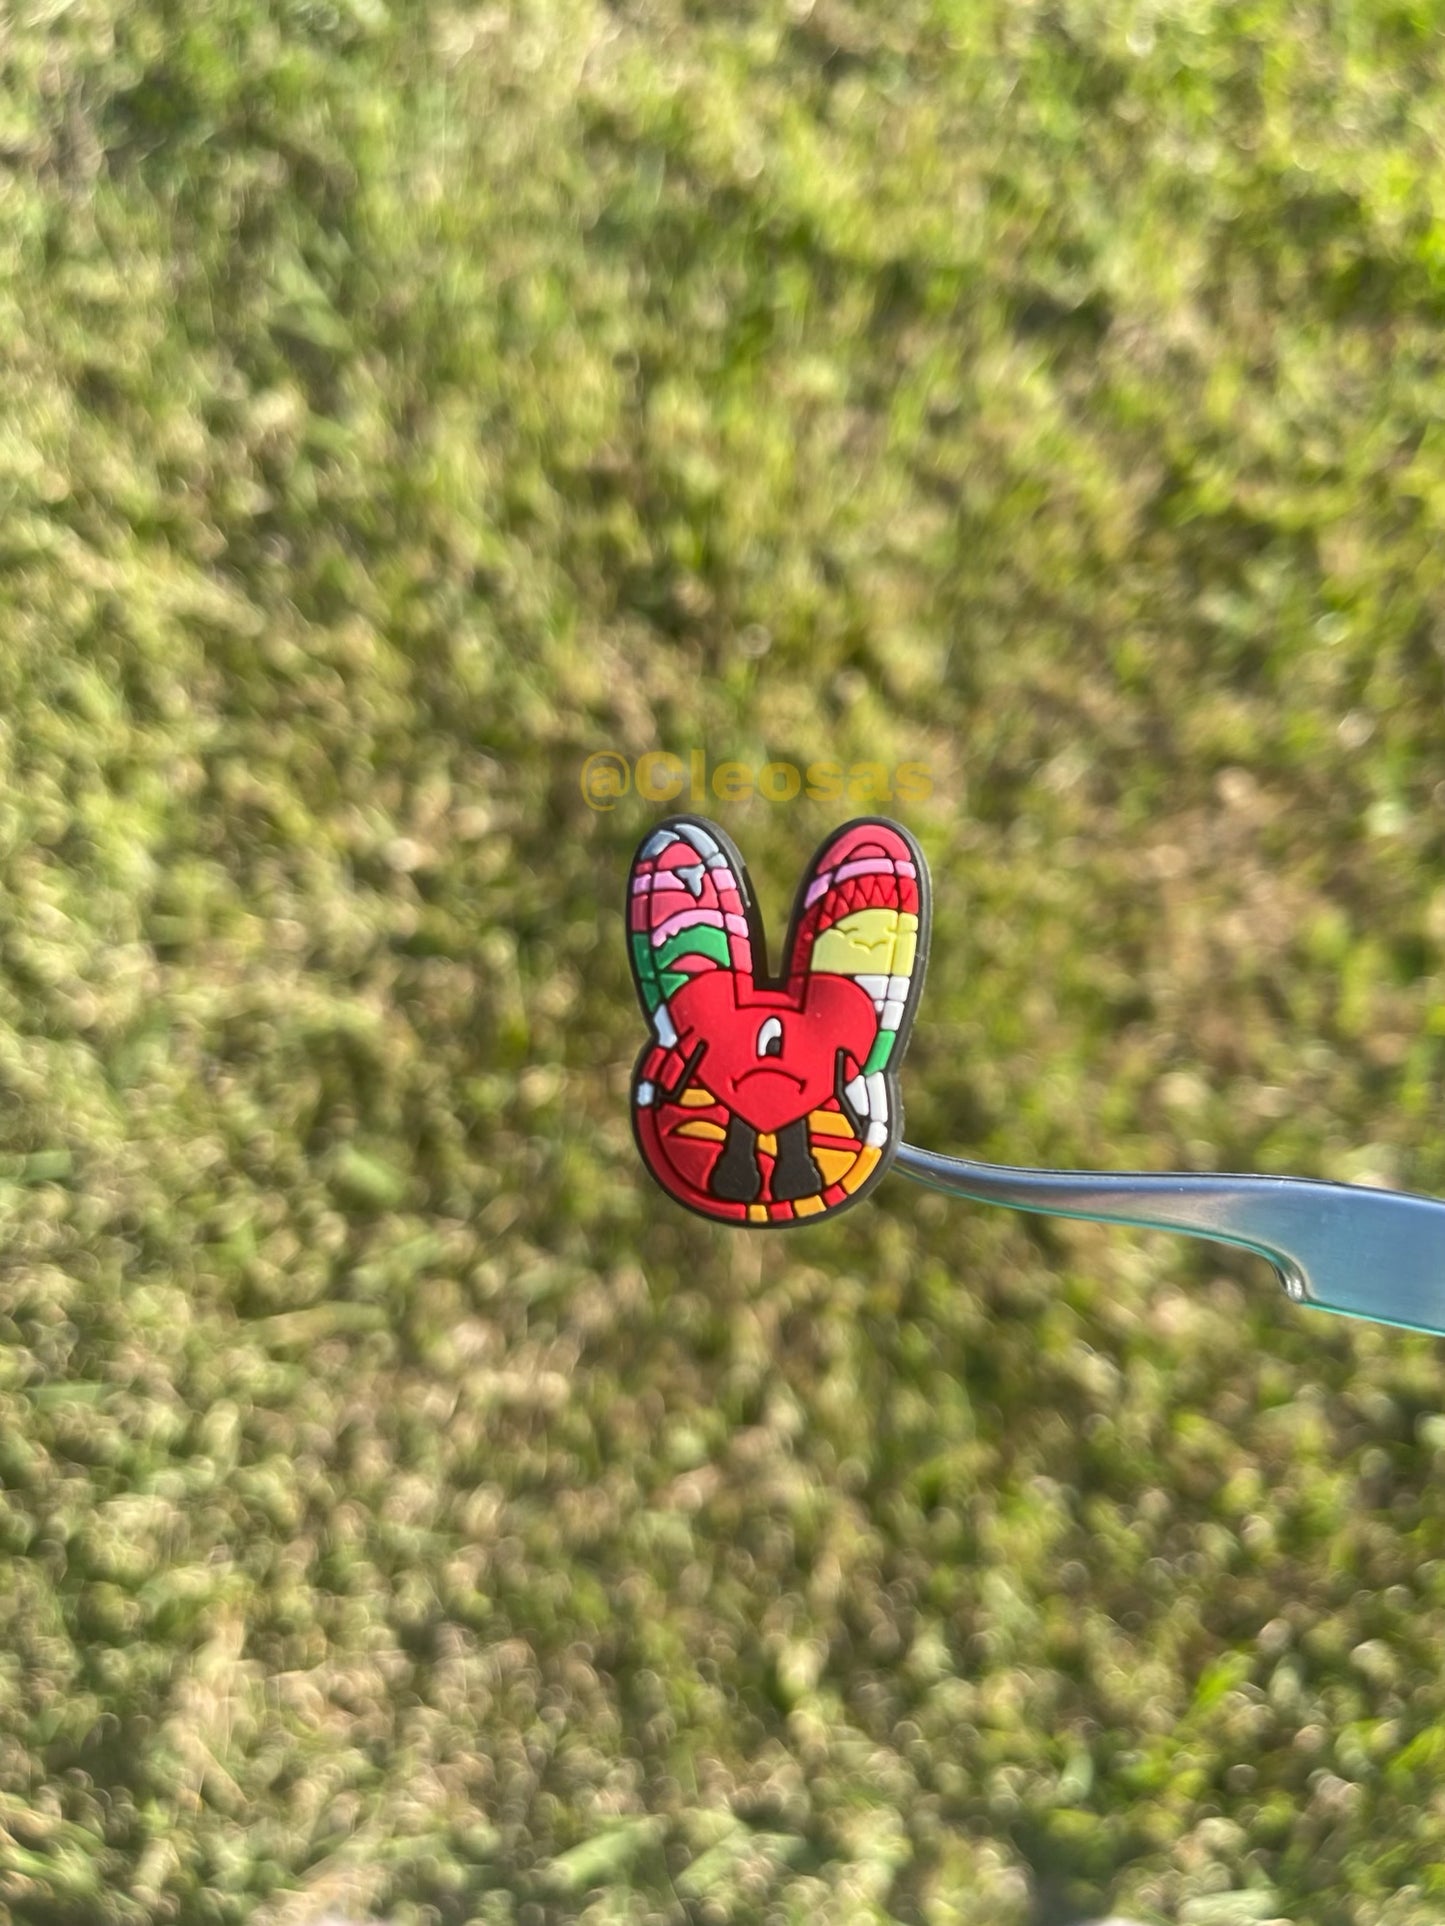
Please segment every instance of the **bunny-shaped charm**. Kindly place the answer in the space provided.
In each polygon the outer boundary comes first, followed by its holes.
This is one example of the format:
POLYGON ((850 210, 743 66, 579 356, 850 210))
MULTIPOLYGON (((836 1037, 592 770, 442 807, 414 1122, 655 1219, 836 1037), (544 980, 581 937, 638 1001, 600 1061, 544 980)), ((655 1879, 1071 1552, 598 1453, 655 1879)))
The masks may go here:
POLYGON ((669 819, 648 835, 634 858, 627 888, 630 956, 639 999, 654 1031, 633 1072, 632 1115, 638 1145, 649 1170, 673 1198, 704 1215, 730 1223, 775 1226, 812 1221, 862 1198, 884 1173, 899 1142, 903 1120, 896 1078, 923 983, 929 925, 928 878, 923 856, 909 833, 886 819, 857 819, 832 834, 813 859, 796 898, 781 977, 767 976, 765 940, 741 857, 726 835, 709 821, 685 816, 669 819))

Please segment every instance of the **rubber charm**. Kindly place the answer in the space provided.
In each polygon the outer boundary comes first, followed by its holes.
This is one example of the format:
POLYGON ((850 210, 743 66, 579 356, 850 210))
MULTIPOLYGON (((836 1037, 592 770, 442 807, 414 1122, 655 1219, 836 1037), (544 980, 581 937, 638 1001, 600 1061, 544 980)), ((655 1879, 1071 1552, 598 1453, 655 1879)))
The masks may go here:
POLYGON ((924 858, 910 833, 888 819, 858 818, 832 833, 814 857, 798 889, 780 975, 769 976, 765 938, 741 855, 721 829, 705 819, 680 815, 651 830, 634 857, 628 883, 629 946, 634 982, 652 1033, 636 1063, 630 1100, 634 1131, 646 1167, 672 1198, 706 1217, 736 1225, 774 1227, 813 1222, 863 1199, 885 1173, 902 1138, 902 1108, 897 1078, 923 984, 929 931, 929 884, 924 858))

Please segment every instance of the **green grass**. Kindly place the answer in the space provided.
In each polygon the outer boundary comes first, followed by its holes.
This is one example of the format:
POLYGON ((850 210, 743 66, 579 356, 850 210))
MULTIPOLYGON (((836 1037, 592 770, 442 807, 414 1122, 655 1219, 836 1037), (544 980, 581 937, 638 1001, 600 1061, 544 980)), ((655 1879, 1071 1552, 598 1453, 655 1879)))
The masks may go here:
MULTIPOLYGON (((895 1181, 841 1224, 755 1241, 689 1219, 649 1183, 630 1143, 626 1083, 640 1038, 618 912, 629 853, 656 808, 588 809, 578 779, 589 752, 926 762, 934 793, 906 811, 936 877, 934 964, 905 1076, 914 1139, 1011 1161, 1293 1171, 1445 1192, 1445 235, 1434 189, 1445 126, 1445 39, 1425 5, 621 0, 443 9, 405 0, 60 0, 9 10, 0 49, 0 1906, 23 1926, 307 1926, 329 1912, 417 1926, 898 1921, 901 1926, 1053 1926, 1112 1907, 1154 1920, 1428 1926, 1445 1901, 1445 1385, 1438 1342, 1293 1309, 1246 1256, 952 1204, 895 1181)), ((755 802, 714 808, 748 856, 776 932, 801 864, 844 808, 755 802)))

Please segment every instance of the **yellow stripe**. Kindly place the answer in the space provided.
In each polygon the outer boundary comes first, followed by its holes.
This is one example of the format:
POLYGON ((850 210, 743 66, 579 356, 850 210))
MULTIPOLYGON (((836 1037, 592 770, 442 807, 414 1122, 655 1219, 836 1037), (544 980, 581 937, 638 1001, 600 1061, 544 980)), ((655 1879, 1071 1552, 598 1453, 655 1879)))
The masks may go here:
POLYGON ((884 908, 871 908, 852 912, 818 938, 811 953, 809 970, 850 975, 868 974, 901 975, 911 974, 916 948, 918 918, 913 913, 884 908))
POLYGON ((845 1180, 847 1174, 853 1167, 857 1154, 855 1149, 832 1148, 821 1144, 814 1144, 813 1149, 814 1160, 824 1177, 825 1185, 845 1180))
POLYGON ((856 1192, 878 1164, 880 1157, 879 1148, 872 1146, 865 1146, 858 1155, 853 1170, 839 1180, 849 1194, 856 1192))

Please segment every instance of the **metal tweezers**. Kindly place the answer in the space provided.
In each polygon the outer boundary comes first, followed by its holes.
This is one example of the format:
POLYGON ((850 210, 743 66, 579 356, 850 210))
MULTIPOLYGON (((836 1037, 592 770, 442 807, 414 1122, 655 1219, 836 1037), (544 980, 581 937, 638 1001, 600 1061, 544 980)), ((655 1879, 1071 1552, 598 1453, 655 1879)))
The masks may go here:
POLYGON ((1409 1329, 1445 1335, 1445 1200, 1346 1184, 1276 1176, 1075 1172, 1002 1166, 945 1156, 904 1143, 898 1147, 893 1168, 934 1190, 1027 1211, 1194 1235, 1254 1251, 1270 1262, 1288 1296, 1295 1302, 1409 1329))

